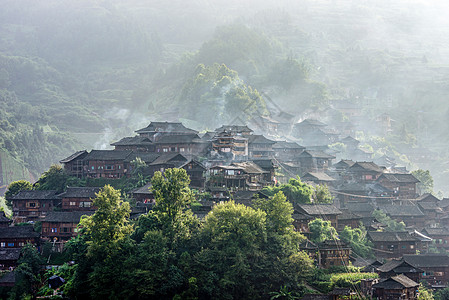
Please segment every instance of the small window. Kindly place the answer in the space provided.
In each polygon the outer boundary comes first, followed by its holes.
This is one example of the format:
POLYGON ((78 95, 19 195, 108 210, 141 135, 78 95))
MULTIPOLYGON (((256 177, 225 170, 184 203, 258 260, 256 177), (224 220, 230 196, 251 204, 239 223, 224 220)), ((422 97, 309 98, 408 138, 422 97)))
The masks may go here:
POLYGON ((91 169, 94 170, 94 166, 92 166, 91 169))
POLYGON ((46 228, 43 228, 43 232, 48 232, 48 228, 44 227, 46 228))
POLYGON ((53 233, 57 233, 57 228, 51 228, 51 232, 53 233))
POLYGON ((14 243, 13 242, 11 243, 12 242, 8 243, 8 247, 14 247, 14 243))
POLYGON ((76 204, 76 202, 72 201, 70 202, 70 206, 75 206, 76 204))
POLYGON ((179 148, 180 152, 185 152, 185 148, 183 147, 181 147, 179 148))
POLYGON ((168 152, 168 149, 167 148, 163 148, 163 152, 168 152))
POLYGON ((26 244, 24 242, 19 242, 19 247, 22 247, 26 244))
POLYGON ((175 152, 176 151, 176 147, 171 147, 170 150, 171 152, 175 152))
POLYGON ((6 243, 5 242, 1 242, 0 245, 0 247, 4 248, 6 245, 6 243))

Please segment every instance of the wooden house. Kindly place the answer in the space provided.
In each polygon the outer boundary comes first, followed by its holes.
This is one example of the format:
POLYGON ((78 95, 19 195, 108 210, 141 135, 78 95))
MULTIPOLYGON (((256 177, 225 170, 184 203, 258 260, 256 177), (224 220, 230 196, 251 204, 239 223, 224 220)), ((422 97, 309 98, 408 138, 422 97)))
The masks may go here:
POLYGON ((155 142, 155 153, 170 153, 174 152, 183 154, 184 155, 199 155, 204 153, 208 147, 210 143, 201 139, 197 134, 190 133, 192 134, 165 135, 159 136, 155 142))
POLYGON ((247 126, 245 125, 222 125, 222 126, 216 129, 215 131, 216 133, 227 132, 231 133, 233 135, 248 136, 252 134, 253 132, 254 131, 247 126))
POLYGON ((128 164, 125 162, 128 156, 132 155, 132 151, 102 150, 92 150, 84 159, 84 173, 87 177, 96 178, 120 178, 127 175, 128 169, 128 164))
POLYGON ((61 209, 66 212, 81 211, 93 211, 97 209, 93 205, 93 199, 95 199, 97 194, 101 188, 97 187, 68 187, 64 193, 58 195, 61 199, 61 209))
POLYGON ((338 208, 331 204, 298 204, 295 208, 295 213, 305 214, 311 216, 315 218, 320 218, 326 221, 330 221, 332 226, 335 228, 338 228, 338 216, 342 214, 342 212, 338 208))
POLYGON ((114 150, 121 151, 127 151, 132 150, 130 151, 145 152, 155 152, 155 145, 149 137, 141 136, 136 136, 132 137, 125 137, 118 141, 111 144, 111 146, 114 146, 114 150))
POLYGON ((160 137, 168 135, 177 135, 194 134, 198 134, 198 131, 185 127, 182 123, 176 122, 151 122, 147 127, 137 130, 136 132, 139 136, 146 137, 150 138, 152 142, 156 142, 160 137))
POLYGON ((3 227, 9 227, 12 222, 12 219, 7 218, 4 211, 0 211, 0 228, 3 227))
POLYGON ((361 162, 357 162, 348 168, 345 175, 348 180, 354 180, 357 182, 370 181, 374 181, 378 179, 382 175, 385 170, 373 162, 368 162, 365 161, 361 162))
POLYGON ((323 185, 332 186, 333 184, 336 180, 330 176, 323 172, 306 172, 300 179, 304 182, 310 182, 317 185, 323 185))
POLYGON ((423 249, 423 245, 421 241, 407 232, 392 232, 368 231, 367 237, 374 245, 373 249, 377 258, 399 258, 406 254, 414 254, 418 251, 421 251, 423 249))
POLYGON ((52 190, 45 191, 43 190, 29 190, 25 191, 21 191, 17 194, 15 196, 11 197, 12 205, 13 218, 16 223, 32 221, 37 221, 45 216, 48 212, 52 211, 54 207, 59 206, 60 202, 60 198, 56 195, 56 191, 52 190))
POLYGON ((319 253, 318 259, 318 263, 321 267, 326 268, 337 266, 349 266, 349 260, 351 252, 351 248, 343 242, 339 240, 326 240, 326 241, 317 245, 319 253))
POLYGON ((276 143, 272 145, 272 148, 274 153, 274 157, 279 160, 283 162, 293 161, 297 160, 298 157, 305 149, 306 148, 300 145, 295 142, 280 141, 276 141, 276 143))
POLYGON ((190 178, 190 182, 189 186, 192 188, 199 189, 201 190, 205 188, 206 177, 205 176, 206 169, 201 163, 196 160, 191 160, 179 167, 185 169, 190 178))
MULTIPOLYGON (((293 136, 298 138, 302 138, 306 136, 313 135, 313 133, 322 128, 328 127, 327 126, 327 124, 321 122, 315 119, 305 119, 293 125, 292 134, 293 136)), ((321 143, 312 143, 315 145, 319 145, 321 143)))
POLYGON ((273 145, 277 143, 276 142, 272 140, 270 140, 266 138, 262 135, 250 135, 248 138, 248 148, 249 158, 251 159, 256 158, 254 159, 261 158, 270 158, 274 156, 274 154, 273 145))
POLYGON ((432 245, 438 248, 442 249, 449 250, 449 230, 445 227, 441 228, 441 227, 437 228, 426 228, 422 230, 422 233, 431 238, 432 238, 432 245))
POLYGON ((412 280, 406 276, 401 274, 397 276, 391 277, 373 285, 373 296, 380 300, 400 299, 409 300, 414 300, 418 299, 418 290, 419 284, 412 280))
POLYGON ((310 230, 308 224, 315 218, 307 214, 301 213, 295 213, 293 214, 292 215, 293 221, 293 225, 296 231, 300 232, 306 236, 310 236, 310 230))
POLYGON ((344 138, 339 141, 348 147, 347 148, 351 149, 355 149, 359 147, 360 141, 350 136, 348 136, 344 138))
POLYGON ((21 253, 21 248, 0 248, 0 270, 7 270, 10 268, 14 268, 18 266, 17 261, 19 260, 21 253))
POLYGON ((133 190, 132 194, 137 203, 153 203, 155 202, 154 197, 154 195, 151 189, 152 184, 151 185, 151 182, 148 183, 142 187, 133 190))
POLYGON ((446 287, 449 282, 449 257, 445 254, 421 254, 419 255, 404 255, 403 259, 406 263, 422 270, 421 280, 424 280, 434 288, 439 288, 446 287))
POLYGON ((327 171, 332 164, 332 160, 335 156, 330 155, 322 151, 312 150, 304 150, 298 157, 298 161, 300 164, 301 171, 303 174, 307 172, 323 172, 327 171))
POLYGON ((257 164, 247 161, 249 162, 234 163, 229 166, 216 166, 209 169, 209 187, 222 187, 231 191, 240 190, 246 190, 257 191, 270 184, 271 183, 264 180, 264 175, 268 172, 261 169, 257 164))
POLYGON ((383 211, 387 216, 398 222, 402 221, 408 226, 413 226, 416 228, 423 228, 425 223, 426 217, 424 213, 420 210, 418 206, 414 205, 383 205, 378 208, 383 211))
POLYGON ((20 248, 24 247, 28 243, 29 243, 35 246, 39 246, 39 242, 40 234, 37 232, 35 232, 33 226, 29 225, 23 226, 16 226, 0 228, 0 248, 20 248))
POLYGON ((393 259, 378 267, 376 271, 381 279, 385 279, 396 276, 402 274, 415 281, 418 282, 421 280, 422 273, 424 272, 423 270, 410 263, 406 261, 402 258, 398 259, 393 259))
POLYGON ((254 163, 265 172, 267 172, 263 174, 263 180, 272 184, 276 184, 277 181, 276 176, 276 170, 279 166, 275 159, 253 159, 252 162, 254 163))
POLYGON ((47 241, 54 243, 55 247, 57 251, 61 252, 65 243, 70 239, 78 235, 77 227, 83 215, 90 215, 94 213, 93 211, 69 211, 65 212, 59 211, 53 211, 55 212, 50 212, 42 222, 42 226, 41 233, 42 240, 47 241))
POLYGON ((63 164, 64 168, 65 171, 72 176, 79 178, 83 178, 85 176, 84 171, 84 159, 88 154, 89 153, 85 150, 81 150, 83 151, 78 151, 66 158, 62 160, 60 160, 60 163, 63 164))
POLYGON ((395 197, 403 199, 413 199, 417 197, 416 184, 420 181, 411 174, 386 173, 383 173, 377 178, 377 182, 383 186, 389 189, 394 191, 395 197))
POLYGON ((242 132, 232 130, 236 126, 231 126, 230 130, 225 129, 221 130, 217 129, 216 133, 212 141, 212 153, 217 153, 217 154, 226 156, 230 159, 247 159, 249 154, 248 147, 248 140, 249 136, 247 133, 253 131, 248 128, 248 132, 244 128, 242 132))
POLYGON ((147 169, 148 175, 152 177, 156 171, 159 171, 163 173, 166 169, 173 168, 178 168, 182 166, 188 162, 189 160, 183 155, 179 153, 165 153, 167 154, 162 154, 159 156, 152 162, 147 165, 147 169))
POLYGON ((337 173, 341 173, 344 172, 350 167, 356 163, 352 160, 348 160, 342 159, 337 163, 332 165, 332 167, 337 173))
POLYGON ((338 216, 338 226, 337 231, 342 231, 347 226, 353 228, 358 228, 360 227, 362 223, 361 224, 362 217, 355 214, 348 210, 341 210, 342 212, 343 213, 338 216))

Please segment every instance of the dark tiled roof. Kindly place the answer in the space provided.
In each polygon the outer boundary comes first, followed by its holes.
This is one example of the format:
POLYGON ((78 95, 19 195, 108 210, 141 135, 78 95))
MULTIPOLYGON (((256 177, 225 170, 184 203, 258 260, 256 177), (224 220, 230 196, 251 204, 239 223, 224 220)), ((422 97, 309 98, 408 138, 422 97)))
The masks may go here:
POLYGON ((39 233, 35 232, 32 225, 27 225, 25 226, 18 226, 6 227, 0 228, 0 238, 29 238, 40 237, 39 233))
POLYGON ((316 150, 306 150, 297 156, 300 158, 305 157, 321 158, 326 159, 333 159, 336 157, 332 155, 330 155, 322 151, 316 150))
POLYGON ((14 196, 10 198, 13 200, 49 200, 58 199, 58 197, 55 190, 29 190, 25 191, 21 191, 17 194, 14 196))
POLYGON ((131 162, 138 158, 139 158, 147 164, 151 163, 152 162, 158 158, 161 154, 150 152, 134 152, 134 151, 123 161, 127 162, 131 162))
POLYGON ((248 143, 251 144, 276 144, 276 141, 271 140, 266 138, 262 135, 250 135, 248 139, 248 143))
POLYGON ((272 145, 273 149, 305 149, 305 147, 300 145, 295 142, 280 141, 276 141, 276 143, 272 145))
POLYGON ((370 231, 369 230, 368 235, 371 240, 375 242, 415 242, 419 240, 407 232, 388 232, 370 231))
POLYGON ((125 137, 120 140, 117 142, 110 144, 113 146, 126 146, 149 145, 153 144, 151 140, 149 138, 140 136, 136 136, 132 137, 125 137))
POLYGON ((424 216, 424 213, 415 205, 387 205, 378 207, 388 215, 392 217, 406 217, 413 216, 415 217, 424 216))
POLYGON ((188 160, 188 159, 181 154, 177 153, 168 153, 166 154, 162 154, 151 163, 150 165, 154 165, 172 163, 180 163, 176 165, 181 165, 188 160))
POLYGON ((64 198, 89 198, 87 199, 93 198, 91 199, 96 198, 96 193, 98 193, 99 192, 101 188, 97 187, 68 187, 66 191, 66 192, 60 194, 59 197, 64 198))
POLYGON ((308 214, 313 216, 324 215, 338 215, 342 213, 338 208, 331 204, 300 204, 296 206, 301 210, 308 214))
POLYGON ((67 163, 75 159, 79 158, 84 155, 82 154, 87 154, 87 152, 86 150, 82 150, 82 151, 75 152, 75 153, 64 159, 60 160, 60 163, 67 163))
POLYGON ((67 212, 54 211, 48 213, 43 221, 43 222, 60 223, 79 223, 81 216, 86 215, 90 215, 94 213, 95 212, 79 212, 81 211, 67 212))
POLYGON ((133 191, 133 194, 142 194, 151 195, 154 193, 151 190, 152 185, 150 181, 149 183, 148 183, 142 187, 139 188, 133 191))
POLYGON ((403 258, 406 262, 413 266, 417 268, 421 268, 442 267, 449 267, 449 256, 448 256, 444 254, 422 254, 418 255, 404 255, 403 258))
POLYGON ((292 214, 292 218, 295 220, 310 220, 315 218, 311 216, 306 214, 296 213, 297 214, 292 214))
POLYGON ((303 175, 301 179, 304 180, 313 180, 326 181, 331 182, 329 181, 334 181, 336 180, 323 172, 309 172, 304 175, 303 175))
POLYGON ((318 246, 314 243, 308 239, 305 239, 304 241, 299 244, 300 249, 305 250, 303 249, 310 250, 318 249, 318 246))
POLYGON ((358 216, 347 210, 342 210, 341 209, 342 213, 338 218, 339 222, 341 220, 360 220, 363 218, 359 216, 358 216))
POLYGON ((449 198, 444 198, 438 203, 439 207, 444 208, 449 206, 449 198))
POLYGON ((258 165, 253 162, 249 161, 245 161, 247 162, 233 163, 232 162, 232 166, 242 169, 245 173, 250 174, 260 174, 267 173, 267 171, 262 170, 258 165))
POLYGON ((332 166, 339 168, 341 167, 342 168, 347 168, 353 165, 354 163, 355 165, 355 162, 351 160, 342 160, 344 159, 341 160, 337 163, 332 166))
POLYGON ((200 138, 197 134, 184 134, 180 135, 165 135, 158 137, 156 141, 155 140, 155 144, 165 144, 192 143, 198 143, 203 141, 200 138))
POLYGON ((19 259, 21 253, 21 249, 19 248, 1 248, 0 251, 0 260, 4 261, 7 260, 15 261, 19 259))
POLYGON ((253 130, 252 130, 245 125, 222 125, 221 127, 216 129, 215 132, 231 131, 236 132, 253 132, 253 130))
POLYGON ((426 193, 420 196, 416 199, 419 202, 431 202, 438 203, 441 201, 433 195, 429 193, 426 193))
POLYGON ((423 231, 424 234, 431 236, 449 236, 449 230, 446 228, 425 228, 423 231))
POLYGON ((419 284, 415 282, 406 276, 402 274, 400 274, 400 275, 392 277, 383 281, 373 285, 373 288, 393 289, 397 289, 410 288, 419 286, 419 284))
POLYGON ((383 169, 373 162, 357 162, 351 166, 348 170, 349 171, 360 169, 367 171, 371 171, 379 173, 383 173, 383 169))
POLYGON ((233 199, 236 201, 246 200, 251 201, 253 198, 257 193, 258 192, 250 191, 237 191, 232 194, 233 195, 233 199))
POLYGON ((341 138, 341 142, 346 143, 358 143, 356 144, 360 143, 360 141, 350 136, 348 136, 346 137, 342 139, 341 138))
POLYGON ((411 174, 407 174, 391 173, 385 173, 381 175, 377 180, 382 180, 380 179, 384 178, 391 182, 402 183, 416 183, 420 181, 411 174))
POLYGON ((361 202, 348 202, 347 205, 348 210, 352 211, 353 212, 372 212, 374 211, 374 207, 369 203, 361 202))
POLYGON ((277 163, 274 159, 270 159, 269 158, 265 159, 253 159, 252 161, 256 164, 261 168, 266 171, 270 170, 274 167, 277 167, 277 163))
POLYGON ((207 169, 205 166, 195 159, 192 159, 188 161, 180 166, 180 168, 183 168, 187 166, 187 165, 191 163, 195 164, 200 168, 204 170, 208 170, 207 169))
POLYGON ((85 161, 89 161, 94 160, 103 161, 114 160, 123 161, 130 155, 131 155, 132 151, 127 151, 107 150, 92 150, 84 159, 85 161))
POLYGON ((8 272, 0 278, 0 284, 14 284, 16 281, 15 271, 11 271, 9 272, 8 272))
POLYGON ((193 133, 197 133, 197 131, 190 129, 186 127, 181 123, 169 122, 151 122, 147 127, 140 129, 136 131, 137 133, 156 132, 172 132, 170 133, 178 132, 193 133))
POLYGON ((418 202, 418 206, 422 209, 425 210, 442 211, 440 207, 439 208, 438 203, 432 202, 418 202))

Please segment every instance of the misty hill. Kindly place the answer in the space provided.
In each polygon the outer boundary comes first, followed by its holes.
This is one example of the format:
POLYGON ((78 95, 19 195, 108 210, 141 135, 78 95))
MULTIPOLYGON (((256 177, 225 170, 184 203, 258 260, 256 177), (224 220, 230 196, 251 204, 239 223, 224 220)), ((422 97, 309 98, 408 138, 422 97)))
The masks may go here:
POLYGON ((447 38, 448 24, 445 17, 448 8, 442 3, 366 1, 302 1, 280 3, 272 1, 190 1, 188 6, 184 1, 108 1, 4 1, 0 13, 0 146, 36 175, 76 149, 106 147, 111 142, 154 120, 182 119, 200 131, 234 121, 236 112, 244 110, 243 121, 258 115, 269 115, 276 106, 300 118, 319 115, 328 121, 349 122, 349 116, 328 113, 337 101, 345 100, 361 107, 365 122, 359 129, 359 138, 379 155, 395 154, 404 164, 415 165, 408 157, 402 157, 403 149, 425 147, 438 153, 436 161, 419 166, 432 169, 435 178, 449 169, 440 162, 448 159, 447 147, 448 143, 446 117, 449 113, 447 100, 449 69, 447 38), (392 133, 379 137, 369 132, 369 127, 382 113, 388 113, 393 121, 392 133))

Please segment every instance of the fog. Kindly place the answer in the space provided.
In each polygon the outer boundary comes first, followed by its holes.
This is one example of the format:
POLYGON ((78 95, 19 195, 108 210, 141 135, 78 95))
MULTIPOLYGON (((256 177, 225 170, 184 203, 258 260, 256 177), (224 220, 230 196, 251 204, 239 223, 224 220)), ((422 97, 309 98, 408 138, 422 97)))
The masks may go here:
MULTIPOLYGON (((334 130, 349 124, 354 128, 349 134, 360 139, 362 144, 372 148, 375 158, 385 154, 395 157, 397 162, 411 170, 419 168, 430 169, 435 181, 435 190, 449 195, 446 176, 449 171, 448 133, 449 101, 449 4, 444 1, 295 1, 209 1, 205 0, 189 1, 9 1, 0 1, 0 88, 3 92, 2 102, 13 93, 16 98, 15 107, 23 104, 41 110, 39 117, 31 112, 30 118, 11 111, 11 107, 3 108, 2 117, 13 127, 2 126, 0 147, 12 152, 35 172, 42 171, 42 166, 28 161, 13 136, 36 125, 50 127, 53 135, 46 141, 62 149, 60 155, 81 148, 107 148, 109 143, 129 134, 153 121, 182 121, 198 130, 210 130, 230 122, 249 122, 258 115, 272 116, 282 111, 295 115, 295 121, 314 118, 326 123, 334 130), (340 108, 343 101, 353 104, 356 115, 352 116, 340 108), (410 148, 431 154, 432 159, 412 157, 410 148), (385 129, 378 119, 381 114, 387 114, 390 119, 389 127, 385 129), (7 146, 6 139, 11 139, 17 148, 7 146)), ((280 139, 291 138, 290 132, 279 132, 274 135, 280 139)), ((53 161, 42 158, 48 164, 62 158, 52 156, 53 161)))

